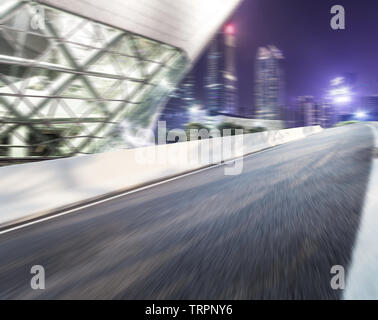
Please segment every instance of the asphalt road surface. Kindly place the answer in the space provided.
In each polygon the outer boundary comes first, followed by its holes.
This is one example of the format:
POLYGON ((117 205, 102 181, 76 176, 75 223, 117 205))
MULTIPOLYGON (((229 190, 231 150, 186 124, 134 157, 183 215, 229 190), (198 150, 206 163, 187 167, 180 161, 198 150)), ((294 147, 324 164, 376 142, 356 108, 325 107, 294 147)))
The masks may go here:
POLYGON ((348 269, 360 219, 371 165, 374 143, 372 130, 364 125, 354 125, 325 131, 313 136, 252 155, 244 159, 244 173, 238 176, 224 176, 224 167, 217 167, 44 222, 0 235, 0 299, 262 299, 340 299, 342 292, 333 290, 330 285, 332 265, 343 265, 348 269), (32 265, 42 265, 46 272, 46 290, 32 290, 30 286, 32 265))

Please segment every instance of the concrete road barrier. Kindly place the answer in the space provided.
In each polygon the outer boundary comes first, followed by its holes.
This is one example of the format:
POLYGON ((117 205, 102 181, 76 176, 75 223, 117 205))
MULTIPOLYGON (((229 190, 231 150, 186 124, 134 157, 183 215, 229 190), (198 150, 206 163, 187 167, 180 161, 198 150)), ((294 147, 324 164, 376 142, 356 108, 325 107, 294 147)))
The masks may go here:
POLYGON ((157 181, 166 179, 226 161, 281 144, 296 140, 321 131, 320 126, 257 133, 241 136, 220 138, 127 150, 120 150, 106 153, 12 166, 0 168, 0 227, 4 227, 47 214, 63 208, 68 207, 99 198, 106 195, 129 190, 157 181))

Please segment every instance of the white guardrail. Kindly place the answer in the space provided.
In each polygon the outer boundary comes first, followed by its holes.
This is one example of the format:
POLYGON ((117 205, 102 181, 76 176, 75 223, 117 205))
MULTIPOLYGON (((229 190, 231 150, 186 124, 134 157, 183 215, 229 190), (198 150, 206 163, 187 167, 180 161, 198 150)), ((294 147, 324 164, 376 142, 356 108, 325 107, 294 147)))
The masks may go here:
POLYGON ((248 154, 305 137, 323 130, 320 126, 315 127, 298 128, 243 135, 242 141, 240 136, 220 138, 126 150, 122 150, 99 154, 18 165, 0 168, 0 228, 51 213, 57 210, 86 202, 106 195, 129 190, 157 181, 163 180, 248 154), (223 147, 232 145, 232 149, 223 147))

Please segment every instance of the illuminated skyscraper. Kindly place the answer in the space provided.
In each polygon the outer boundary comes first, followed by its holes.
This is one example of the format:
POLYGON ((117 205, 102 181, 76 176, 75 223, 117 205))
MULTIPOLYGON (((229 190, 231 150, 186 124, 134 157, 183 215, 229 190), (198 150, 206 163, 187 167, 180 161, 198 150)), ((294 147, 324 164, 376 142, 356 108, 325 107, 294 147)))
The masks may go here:
POLYGON ((283 65, 284 57, 280 50, 273 46, 269 46, 267 47, 262 47, 258 49, 256 64, 256 81, 255 85, 256 111, 256 115, 258 119, 267 120, 281 120, 282 118, 281 112, 284 105, 284 76, 283 65))
POLYGON ((183 128, 190 120, 190 109, 194 106, 196 102, 194 96, 194 75, 191 73, 184 79, 175 91, 170 95, 169 100, 162 113, 160 116, 159 121, 166 121, 166 125, 168 129, 176 129, 183 128))
POLYGON ((220 40, 219 42, 220 35, 218 34, 211 42, 207 58, 208 68, 208 73, 206 81, 207 104, 210 115, 214 115, 222 111, 222 108, 224 100, 222 94, 223 92, 222 87, 222 73, 219 71, 223 69, 221 63, 223 60, 223 54, 220 47, 220 40))
POLYGON ((229 24, 214 38, 210 46, 208 57, 208 73, 206 86, 207 94, 207 103, 210 114, 213 115, 220 113, 234 114, 238 114, 238 93, 235 56, 236 41, 235 36, 235 25, 229 24))
POLYGON ((336 116, 336 121, 346 121, 351 120, 355 111, 355 106, 357 102, 356 97, 354 93, 356 88, 357 79, 357 75, 352 73, 345 73, 343 76, 333 79, 330 86, 328 98, 330 103, 331 103, 335 106, 336 116))
POLYGON ((301 127, 304 126, 315 126, 321 124, 322 112, 322 105, 316 102, 313 96, 299 96, 297 103, 297 111, 299 115, 297 121, 297 125, 301 127))
POLYGON ((367 96, 362 98, 362 106, 361 110, 356 110, 356 112, 361 112, 366 113, 366 118, 371 121, 378 121, 378 95, 370 95, 372 96, 367 96))

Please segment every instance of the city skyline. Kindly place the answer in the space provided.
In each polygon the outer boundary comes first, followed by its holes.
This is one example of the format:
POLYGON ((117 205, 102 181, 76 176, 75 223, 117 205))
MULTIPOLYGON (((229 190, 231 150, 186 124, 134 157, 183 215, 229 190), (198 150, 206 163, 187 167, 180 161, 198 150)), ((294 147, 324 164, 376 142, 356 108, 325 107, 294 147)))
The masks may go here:
MULTIPOLYGON (((330 10, 332 5, 329 1, 321 0, 314 3, 306 3, 296 0, 289 0, 288 6, 283 6, 274 1, 248 0, 243 2, 226 24, 231 24, 235 27, 237 46, 236 51, 237 75, 239 79, 239 108, 255 111, 254 93, 251 89, 254 83, 255 65, 254 61, 258 48, 262 46, 275 45, 283 51, 286 59, 285 66, 287 96, 286 101, 286 106, 294 106, 298 96, 312 95, 317 99, 324 98, 331 80, 345 73, 354 73, 358 75, 359 91, 360 95, 373 95, 378 93, 378 77, 374 63, 375 54, 378 50, 378 44, 372 40, 378 37, 378 32, 375 25, 374 8, 378 9, 378 4, 370 0, 366 1, 366 6, 362 6, 352 1, 346 0, 343 4, 347 14, 346 30, 332 30, 330 26, 331 15, 330 10), (354 39, 352 44, 349 39, 354 39)), ((197 62, 193 71, 196 76, 196 98, 202 101, 206 101, 204 86, 207 64, 205 52, 197 62)))

